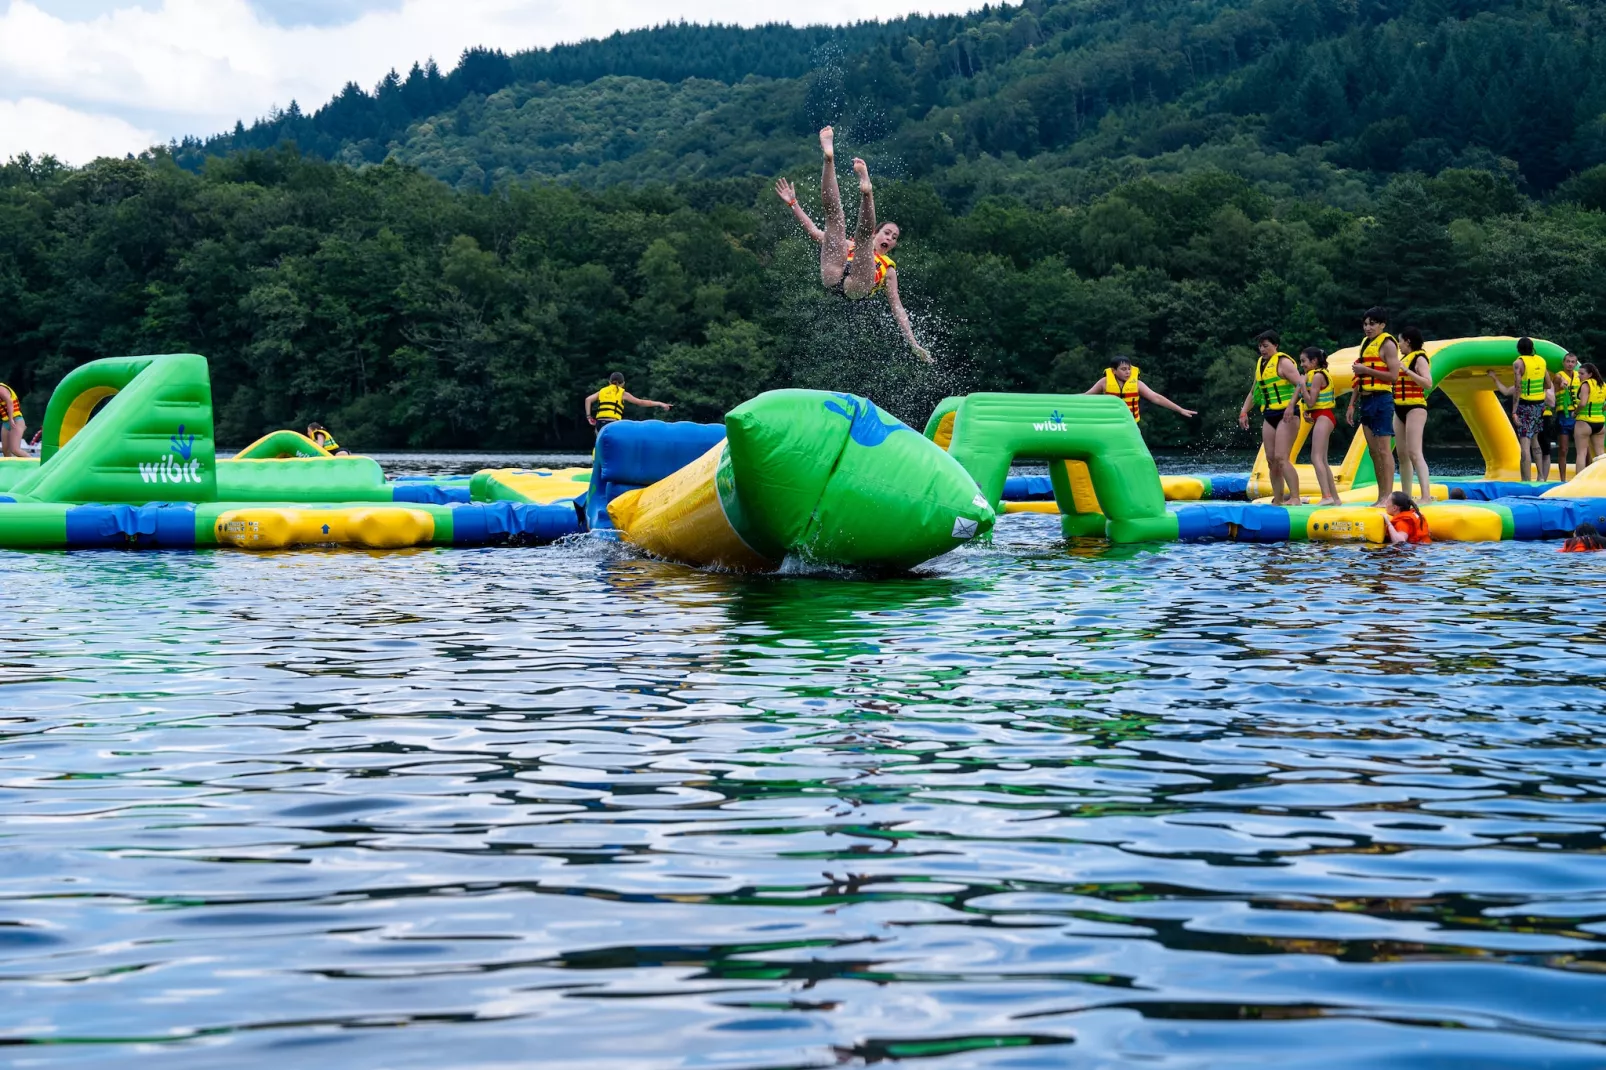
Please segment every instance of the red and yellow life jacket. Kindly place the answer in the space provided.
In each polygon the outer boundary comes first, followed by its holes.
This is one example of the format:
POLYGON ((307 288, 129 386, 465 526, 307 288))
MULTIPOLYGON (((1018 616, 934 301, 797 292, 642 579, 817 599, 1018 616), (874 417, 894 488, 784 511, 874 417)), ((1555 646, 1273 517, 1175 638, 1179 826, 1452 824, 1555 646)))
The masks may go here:
POLYGON ((1117 379, 1113 369, 1107 369, 1105 377, 1105 393, 1120 397, 1128 407, 1135 421, 1140 421, 1139 367, 1132 365, 1128 376, 1124 384, 1117 379))
MULTIPOLYGON (((1420 383, 1403 372, 1393 385, 1394 400, 1397 407, 1406 406, 1422 407, 1427 404, 1424 390, 1420 383)), ((1419 350, 1407 355, 1401 362, 1403 370, 1415 370, 1415 362, 1419 359, 1427 359, 1425 351, 1419 350)))
MULTIPOLYGON (((895 261, 883 254, 877 253, 874 256, 875 269, 874 284, 870 292, 875 292, 883 287, 888 270, 896 267, 895 261)), ((855 258, 855 250, 854 243, 850 241, 847 257, 847 263, 852 264, 855 258)))
MULTIPOLYGON (((1387 371, 1387 360, 1382 355, 1383 346, 1394 338, 1386 332, 1381 332, 1374 338, 1364 339, 1355 363, 1377 371, 1387 371)), ((1359 379, 1361 391, 1367 393, 1393 392, 1394 384, 1389 382, 1372 378, 1359 379)))
POLYGON ((20 398, 16 390, 7 384, 0 383, 0 387, 2 387, 9 393, 11 398, 9 414, 4 415, 6 419, 14 419, 22 417, 22 409, 20 403, 20 398))

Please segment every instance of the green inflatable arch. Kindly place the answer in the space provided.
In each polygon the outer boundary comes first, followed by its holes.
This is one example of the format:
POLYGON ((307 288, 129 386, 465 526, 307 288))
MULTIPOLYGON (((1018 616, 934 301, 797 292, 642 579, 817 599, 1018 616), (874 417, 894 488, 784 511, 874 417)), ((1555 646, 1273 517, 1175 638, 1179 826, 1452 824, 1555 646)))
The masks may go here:
POLYGON ((1125 403, 1112 396, 980 393, 943 401, 928 423, 926 434, 941 446, 945 437, 949 453, 975 479, 985 497, 998 508, 1011 464, 1018 460, 1047 461, 1066 537, 1104 535, 1117 542, 1165 541, 1177 538, 1177 519, 1167 512, 1157 468, 1125 403))

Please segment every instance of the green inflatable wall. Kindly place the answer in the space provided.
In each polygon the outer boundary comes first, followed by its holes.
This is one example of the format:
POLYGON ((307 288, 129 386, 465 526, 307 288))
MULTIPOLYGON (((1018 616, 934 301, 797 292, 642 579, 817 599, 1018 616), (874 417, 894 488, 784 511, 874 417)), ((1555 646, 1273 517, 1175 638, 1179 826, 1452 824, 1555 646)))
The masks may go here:
POLYGON ((44 418, 40 467, 13 486, 11 493, 19 498, 53 502, 142 503, 157 500, 189 503, 217 499, 210 383, 206 358, 192 354, 100 359, 71 371, 53 393, 44 418))

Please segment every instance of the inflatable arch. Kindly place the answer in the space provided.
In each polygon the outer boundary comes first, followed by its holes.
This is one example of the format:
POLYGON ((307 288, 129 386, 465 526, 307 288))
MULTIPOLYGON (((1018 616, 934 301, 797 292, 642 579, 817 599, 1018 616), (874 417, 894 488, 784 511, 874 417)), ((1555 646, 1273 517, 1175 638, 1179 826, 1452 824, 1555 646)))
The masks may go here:
POLYGON ((1011 464, 1018 460, 1047 461, 1066 536, 1105 535, 1122 542, 1175 538, 1176 522, 1167 512, 1157 468, 1124 402, 1112 396, 979 393, 943 401, 928 423, 926 436, 945 449, 975 479, 983 496, 1001 510, 1002 492, 1011 464))
POLYGON ((240 451, 232 458, 227 458, 225 462, 234 461, 309 458, 326 458, 334 456, 304 434, 286 429, 272 432, 263 436, 240 451))

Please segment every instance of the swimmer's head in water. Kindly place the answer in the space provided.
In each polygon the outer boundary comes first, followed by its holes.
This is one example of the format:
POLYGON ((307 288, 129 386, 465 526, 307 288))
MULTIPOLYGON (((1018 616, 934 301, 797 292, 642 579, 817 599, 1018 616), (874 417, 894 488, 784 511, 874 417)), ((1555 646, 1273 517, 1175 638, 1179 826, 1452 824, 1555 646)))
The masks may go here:
POLYGON ((888 255, 897 245, 902 232, 896 223, 887 222, 881 224, 876 233, 873 240, 874 251, 882 255, 888 255))

